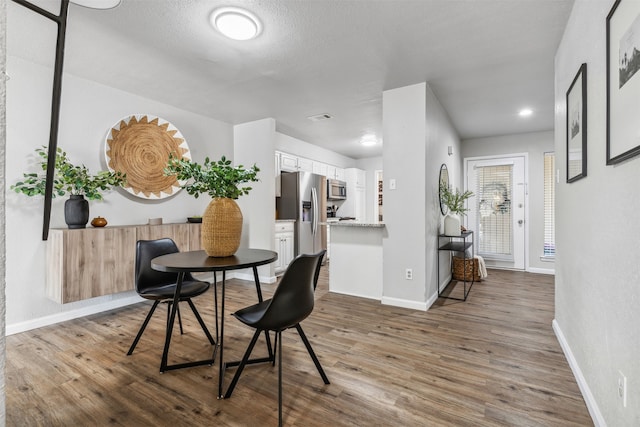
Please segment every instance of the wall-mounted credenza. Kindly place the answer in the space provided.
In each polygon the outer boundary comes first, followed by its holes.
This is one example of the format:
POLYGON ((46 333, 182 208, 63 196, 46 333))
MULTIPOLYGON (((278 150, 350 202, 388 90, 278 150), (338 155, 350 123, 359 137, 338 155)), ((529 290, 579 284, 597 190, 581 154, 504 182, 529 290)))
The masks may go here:
POLYGON ((47 260, 46 289, 48 297, 59 303, 67 303, 121 292, 134 290, 135 247, 137 240, 149 240, 168 237, 173 239, 181 251, 197 250, 201 249, 200 236, 200 223, 181 223, 176 224, 120 226, 110 226, 102 228, 68 229, 51 229, 47 243, 47 260))

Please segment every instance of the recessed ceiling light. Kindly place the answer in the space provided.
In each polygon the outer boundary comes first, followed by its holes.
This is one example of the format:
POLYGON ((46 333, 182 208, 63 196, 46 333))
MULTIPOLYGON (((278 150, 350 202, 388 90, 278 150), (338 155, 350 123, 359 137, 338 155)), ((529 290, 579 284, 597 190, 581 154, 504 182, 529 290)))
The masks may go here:
POLYGON ((360 144, 364 146, 372 146, 377 145, 378 141, 375 135, 369 134, 363 136, 360 140, 360 144))
POLYGON ((532 115, 533 113, 533 111, 531 109, 527 108, 520 110, 518 114, 522 117, 527 117, 532 115))
POLYGON ((243 41, 252 39, 258 36, 262 30, 262 26, 258 18, 252 13, 243 9, 235 7, 225 7, 214 10, 210 18, 212 25, 222 34, 231 39, 243 41))

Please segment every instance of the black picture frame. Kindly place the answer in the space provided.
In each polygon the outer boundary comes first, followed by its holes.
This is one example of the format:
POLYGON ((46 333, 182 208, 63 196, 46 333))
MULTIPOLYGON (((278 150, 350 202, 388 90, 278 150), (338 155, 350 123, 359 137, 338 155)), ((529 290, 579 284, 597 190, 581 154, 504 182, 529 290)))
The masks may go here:
POLYGON ((571 183, 587 176, 587 63, 582 63, 566 94, 566 163, 567 175, 566 182, 571 183))
POLYGON ((640 111, 640 2, 627 0, 616 0, 606 19, 606 36, 607 114, 606 165, 612 165, 620 163, 640 154, 640 120, 638 120, 638 111, 640 111))

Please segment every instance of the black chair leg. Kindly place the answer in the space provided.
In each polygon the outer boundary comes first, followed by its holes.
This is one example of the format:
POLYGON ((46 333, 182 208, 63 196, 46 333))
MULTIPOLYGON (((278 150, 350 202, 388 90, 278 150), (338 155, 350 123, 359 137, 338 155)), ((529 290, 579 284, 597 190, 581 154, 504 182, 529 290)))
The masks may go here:
POLYGON ((282 427, 282 342, 281 335, 282 331, 276 331, 276 340, 278 343, 277 347, 278 357, 278 403, 279 409, 278 407, 279 419, 279 427, 282 427))
POLYGON ((224 396, 225 399, 230 398, 233 391, 243 370, 260 335, 262 331, 258 329, 255 333, 244 355, 230 384, 228 389, 224 396))
POLYGON ((180 333, 182 336, 183 334, 183 327, 181 319, 181 315, 179 303, 178 302, 176 309, 177 307, 177 314, 179 323, 180 333))
POLYGON ((212 345, 215 345, 215 342, 208 329, 202 319, 198 311, 190 298, 188 299, 186 299, 186 300, 195 316, 201 327, 204 332, 212 345))
MULTIPOLYGON (((166 301, 168 309, 167 312, 166 327, 169 328, 170 318, 171 309, 173 302, 169 301, 166 301)), ((179 303, 177 306, 177 312, 179 324, 180 332, 181 335, 183 335, 183 328, 181 320, 181 316, 180 312, 179 303)))
POLYGON ((308 352, 321 376, 325 384, 330 384, 329 380, 320 364, 320 363, 311 346, 304 332, 299 324, 297 324, 296 329, 306 347, 308 352))
POLYGON ((278 353, 278 426, 282 427, 282 331, 276 331, 276 341, 278 341, 277 351, 278 353))
POLYGON ((131 355, 133 352, 136 346, 148 324, 151 318, 159 303, 158 299, 153 304, 141 327, 130 348, 128 352, 127 351, 127 355, 131 355))
POLYGON ((275 334, 274 351, 272 363, 272 366, 275 366, 276 360, 276 353, 278 352, 278 348, 279 334, 277 333, 275 334))

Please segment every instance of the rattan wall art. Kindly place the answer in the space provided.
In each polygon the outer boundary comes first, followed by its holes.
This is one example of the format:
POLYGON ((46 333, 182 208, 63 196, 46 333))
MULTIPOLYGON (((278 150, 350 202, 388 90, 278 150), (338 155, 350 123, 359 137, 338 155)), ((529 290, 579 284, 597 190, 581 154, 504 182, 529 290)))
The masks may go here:
POLYGON ((174 195, 181 189, 176 177, 163 175, 171 152, 176 156, 191 159, 189 148, 185 139, 178 129, 169 122, 156 116, 148 115, 132 115, 119 120, 109 131, 105 141, 105 156, 107 165, 110 170, 126 173, 127 181, 125 190, 137 197, 148 199, 162 199, 174 195))

